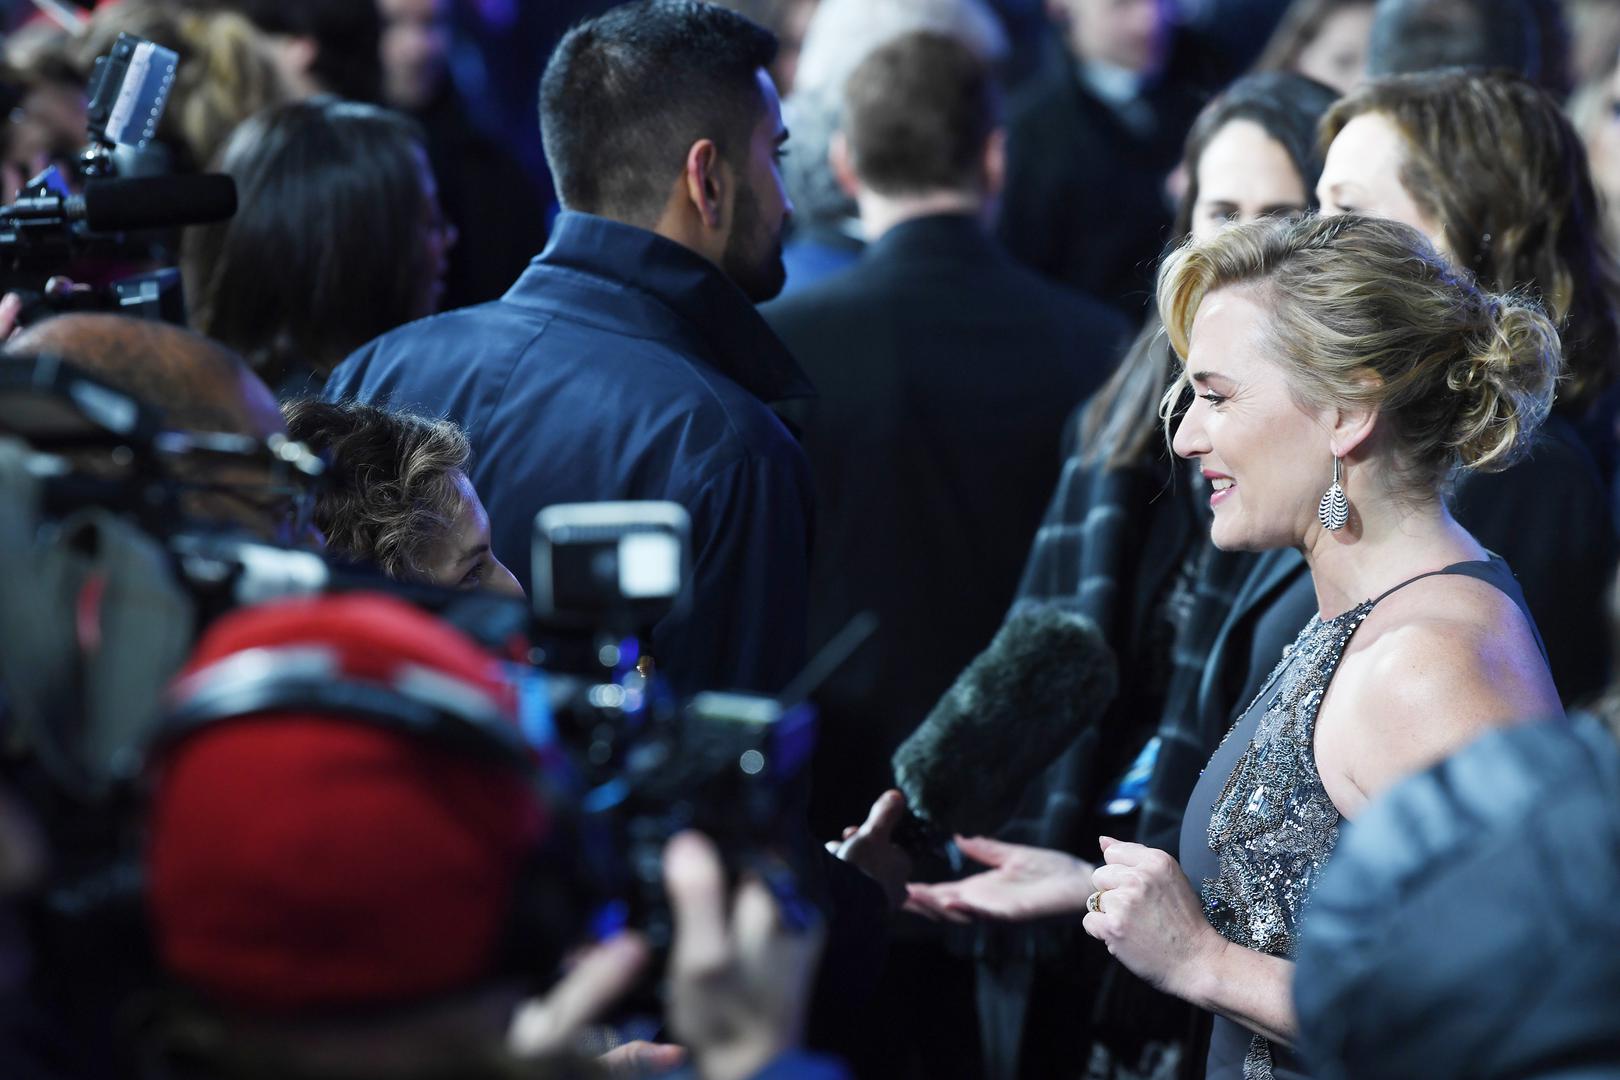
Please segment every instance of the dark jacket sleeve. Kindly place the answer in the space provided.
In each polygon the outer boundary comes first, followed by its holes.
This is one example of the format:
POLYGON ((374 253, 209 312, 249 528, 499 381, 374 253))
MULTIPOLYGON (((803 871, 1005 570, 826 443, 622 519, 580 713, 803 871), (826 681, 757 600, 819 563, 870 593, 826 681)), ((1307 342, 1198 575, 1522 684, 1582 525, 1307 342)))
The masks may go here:
POLYGON ((771 693, 780 692, 804 665, 809 534, 811 497, 807 466, 799 459, 754 455, 724 467, 708 480, 691 504, 693 538, 692 595, 703 599, 688 610, 675 612, 654 628, 654 654, 682 693, 734 689, 771 693))

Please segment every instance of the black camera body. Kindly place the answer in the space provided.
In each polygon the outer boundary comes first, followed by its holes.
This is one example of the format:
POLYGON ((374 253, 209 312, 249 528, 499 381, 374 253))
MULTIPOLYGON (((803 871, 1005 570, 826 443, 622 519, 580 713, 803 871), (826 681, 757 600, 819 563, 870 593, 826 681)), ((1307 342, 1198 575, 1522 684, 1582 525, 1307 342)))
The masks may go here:
MULTIPOLYGON (((89 807, 137 795, 150 750, 199 726, 264 710, 262 697, 177 717, 164 689, 206 626, 227 611, 280 599, 364 590, 389 593, 445 620, 496 653, 510 656, 509 676, 520 702, 520 732, 537 764, 534 775, 566 836, 581 922, 635 924, 659 944, 671 935, 660 870, 662 846, 675 831, 697 827, 714 838, 736 870, 752 870, 774 882, 790 916, 810 917, 795 887, 794 856, 808 848, 795 831, 814 734, 814 713, 799 694, 790 700, 721 691, 678 697, 640 646, 654 622, 681 600, 688 567, 685 511, 673 504, 622 503, 550 508, 536 525, 535 607, 492 595, 401 583, 307 550, 282 547, 186 519, 175 472, 206 457, 248 461, 277 470, 277 481, 318 485, 324 465, 298 443, 168 430, 159 412, 51 356, 0 356, 0 554, 19 566, 72 565, 84 514, 94 514, 106 545, 110 518, 129 525, 120 542, 140 545, 138 596, 182 632, 169 635, 166 654, 151 651, 166 638, 150 626, 126 639, 103 639, 96 655, 21 667, 0 656, 11 714, 6 718, 56 787, 89 807), (92 662, 101 672, 131 665, 154 675, 111 705, 81 696, 77 688, 98 678, 34 683, 34 671, 79 671, 92 662), (20 470, 33 480, 34 504, 3 506, 23 489, 11 479, 20 470), (123 463, 112 478, 90 461, 123 463), (567 654, 584 658, 580 664, 558 666, 567 654)), ((16 574, 0 585, 0 617, 16 623, 21 611, 68 607, 83 581, 40 593, 60 573, 16 574)), ((53 640, 48 620, 27 632, 69 654, 83 647, 66 626, 53 640)), ((101 596, 137 595, 115 578, 101 582, 101 596)), ((432 730, 430 715, 409 730, 432 730)))
POLYGON ((55 164, 29 180, 13 203, 0 207, 0 291, 17 292, 23 300, 22 324, 68 311, 104 311, 185 324, 186 314, 179 272, 170 265, 174 251, 173 228, 228 219, 236 210, 235 182, 225 175, 127 175, 130 157, 149 149, 173 86, 178 63, 177 53, 151 42, 121 33, 107 56, 98 58, 89 86, 86 145, 70 176, 55 164))

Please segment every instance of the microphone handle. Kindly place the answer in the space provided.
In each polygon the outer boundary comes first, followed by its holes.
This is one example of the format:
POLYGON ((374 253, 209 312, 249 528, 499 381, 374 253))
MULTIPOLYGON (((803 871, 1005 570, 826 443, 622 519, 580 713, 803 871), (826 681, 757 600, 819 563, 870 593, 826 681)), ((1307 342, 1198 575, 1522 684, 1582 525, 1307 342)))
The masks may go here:
POLYGON ((893 842, 914 858, 925 857, 948 859, 948 852, 953 839, 946 831, 908 809, 894 830, 892 836, 893 842))

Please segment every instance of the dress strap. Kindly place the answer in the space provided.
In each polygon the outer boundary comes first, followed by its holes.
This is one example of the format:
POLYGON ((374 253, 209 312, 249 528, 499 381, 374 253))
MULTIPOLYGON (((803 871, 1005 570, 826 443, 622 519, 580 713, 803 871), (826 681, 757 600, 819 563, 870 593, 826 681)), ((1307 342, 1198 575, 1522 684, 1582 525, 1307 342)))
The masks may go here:
POLYGON ((1434 576, 1457 574, 1464 576, 1477 577, 1478 575, 1470 572, 1470 568, 1480 567, 1489 565, 1489 560, 1471 560, 1453 564, 1443 568, 1418 574, 1395 585, 1372 600, 1370 606, 1374 606, 1392 594, 1413 583, 1434 576))

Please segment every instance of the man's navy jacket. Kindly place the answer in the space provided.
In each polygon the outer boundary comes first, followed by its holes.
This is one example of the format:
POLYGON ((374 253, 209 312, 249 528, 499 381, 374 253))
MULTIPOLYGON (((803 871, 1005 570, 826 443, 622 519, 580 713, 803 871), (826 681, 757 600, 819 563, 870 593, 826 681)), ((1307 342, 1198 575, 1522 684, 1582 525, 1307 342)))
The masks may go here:
POLYGON ((653 631, 652 652, 679 689, 781 690, 804 663, 807 548, 813 496, 804 453, 764 402, 811 393, 808 381, 741 291, 708 260, 651 232, 586 214, 564 213, 557 219, 550 243, 499 301, 438 315, 397 329, 360 348, 335 370, 324 393, 329 400, 355 398, 456 421, 466 429, 475 453, 471 478, 489 513, 493 553, 530 589, 531 529, 537 511, 551 504, 626 499, 672 500, 691 513, 693 565, 688 610, 666 618, 653 631))

